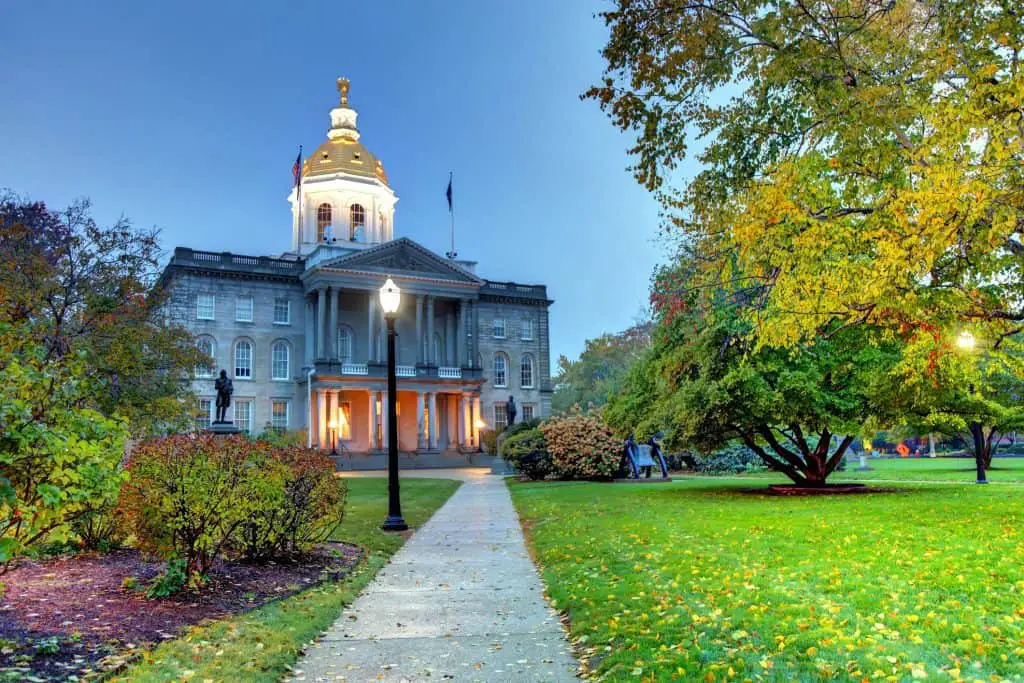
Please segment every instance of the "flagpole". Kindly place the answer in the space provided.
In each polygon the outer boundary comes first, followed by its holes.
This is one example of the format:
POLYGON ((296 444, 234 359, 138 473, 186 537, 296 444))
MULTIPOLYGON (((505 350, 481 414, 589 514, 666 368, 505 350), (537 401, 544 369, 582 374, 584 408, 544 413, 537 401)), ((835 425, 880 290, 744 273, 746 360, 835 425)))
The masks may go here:
POLYGON ((455 249, 454 226, 454 214, 453 181, 453 173, 450 171, 449 188, 450 225, 450 230, 451 248, 449 253, 447 254, 448 258, 454 260, 457 256, 455 249))
POLYGON ((296 191, 298 195, 298 227, 296 243, 296 252, 301 251, 301 243, 303 236, 302 192, 301 189, 302 167, 302 146, 300 143, 299 155, 298 179, 296 185, 296 191))

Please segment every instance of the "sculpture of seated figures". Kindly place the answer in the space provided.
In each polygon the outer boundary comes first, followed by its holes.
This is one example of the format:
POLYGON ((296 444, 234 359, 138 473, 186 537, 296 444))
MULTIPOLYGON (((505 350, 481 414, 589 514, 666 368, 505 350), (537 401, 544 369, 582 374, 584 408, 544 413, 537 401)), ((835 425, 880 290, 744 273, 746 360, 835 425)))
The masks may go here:
POLYGON ((655 435, 645 444, 637 444, 632 433, 625 441, 622 461, 620 465, 620 474, 632 479, 651 478, 653 467, 659 467, 663 479, 668 479, 668 468, 660 448, 661 432, 655 435))
POLYGON ((333 224, 327 224, 324 229, 324 243, 333 243, 335 240, 334 235, 333 224))
POLYGON ((363 226, 357 226, 354 230, 352 234, 352 241, 357 242, 364 242, 364 236, 365 232, 363 226))

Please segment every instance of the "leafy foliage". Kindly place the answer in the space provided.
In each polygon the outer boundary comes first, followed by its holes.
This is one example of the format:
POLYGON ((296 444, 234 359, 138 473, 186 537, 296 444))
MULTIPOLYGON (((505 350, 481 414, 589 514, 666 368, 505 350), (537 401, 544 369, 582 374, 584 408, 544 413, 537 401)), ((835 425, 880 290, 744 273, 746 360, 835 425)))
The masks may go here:
POLYGON ((696 466, 695 471, 703 473, 739 473, 759 471, 765 469, 762 459, 752 450, 744 446, 730 445, 708 455, 695 458, 696 466))
POLYGON ((155 285, 161 254, 156 232, 135 230, 125 218, 108 227, 97 225, 90 215, 90 202, 82 200, 61 211, 50 210, 45 204, 23 200, 0 191, 0 257, 7 266, 0 272, 0 321, 18 326, 24 342, 40 346, 43 359, 49 364, 84 363, 77 406, 92 408, 107 416, 125 417, 134 436, 188 426, 191 403, 190 385, 183 381, 201 359, 187 330, 169 323, 162 314, 163 294, 155 285))
POLYGON ((250 474, 254 497, 250 516, 238 529, 232 544, 247 561, 258 561, 292 558, 331 538, 343 521, 347 487, 346 481, 335 478, 335 463, 325 454, 303 448, 274 448, 269 459, 260 461, 250 474))
POLYGON ((181 558, 185 560, 188 575, 205 574, 218 554, 255 509, 258 490, 252 474, 270 457, 271 446, 238 436, 226 437, 190 434, 149 440, 136 447, 128 463, 129 478, 121 493, 120 506, 141 548, 168 559, 181 558))
POLYGON ((170 597, 181 591, 189 585, 195 574, 188 571, 188 565, 185 560, 173 557, 168 559, 165 570, 152 579, 146 592, 146 598, 155 599, 170 597))
POLYGON ((546 437, 539 427, 535 427, 522 430, 508 438, 503 447, 503 455, 505 460, 512 464, 516 471, 533 480, 545 479, 554 473, 554 464, 548 451, 546 437))
POLYGON ((570 360, 563 355, 559 359, 554 383, 555 391, 552 397, 552 411, 556 413, 567 413, 574 405, 585 411, 591 406, 599 407, 604 405, 610 396, 618 391, 625 375, 629 368, 650 344, 651 323, 642 323, 616 334, 605 334, 597 338, 586 341, 585 349, 577 360, 570 360))
POLYGON ((611 479, 616 472, 622 456, 622 444, 612 436, 611 432, 604 422, 600 411, 593 411, 589 414, 575 413, 562 417, 553 417, 540 425, 540 430, 545 437, 555 473, 558 477, 570 479, 611 479))
POLYGON ((0 569, 35 543, 65 541, 72 536, 71 524, 89 512, 115 501, 122 477, 119 467, 126 431, 123 424, 82 405, 88 397, 89 383, 84 363, 79 358, 69 357, 60 363, 49 360, 45 348, 34 342, 25 325, 0 322, 0 569))

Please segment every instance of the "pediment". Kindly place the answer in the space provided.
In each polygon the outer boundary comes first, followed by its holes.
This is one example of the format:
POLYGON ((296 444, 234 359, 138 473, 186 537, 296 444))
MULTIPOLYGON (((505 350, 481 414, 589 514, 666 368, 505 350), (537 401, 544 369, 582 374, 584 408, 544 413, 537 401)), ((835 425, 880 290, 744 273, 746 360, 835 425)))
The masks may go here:
POLYGON ((348 254, 322 263, 318 267, 323 269, 344 270, 424 278, 448 280, 453 282, 483 284, 482 280, 469 271, 436 254, 407 238, 400 238, 376 247, 352 254, 348 254))

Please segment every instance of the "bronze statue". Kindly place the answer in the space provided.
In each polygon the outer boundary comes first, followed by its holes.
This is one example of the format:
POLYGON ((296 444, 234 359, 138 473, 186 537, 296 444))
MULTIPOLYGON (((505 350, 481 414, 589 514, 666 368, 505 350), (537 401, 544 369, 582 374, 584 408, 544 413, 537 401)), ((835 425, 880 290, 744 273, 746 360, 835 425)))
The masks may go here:
POLYGON ((510 395, 506 404, 507 426, 511 427, 515 422, 517 414, 517 408, 514 401, 514 397, 510 395))
POLYGON ((232 380, 228 378, 225 370, 221 370, 218 378, 215 382, 215 387, 217 392, 216 403, 216 418, 215 423, 226 423, 226 411, 230 403, 233 387, 232 380))

